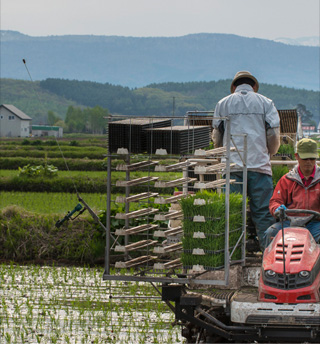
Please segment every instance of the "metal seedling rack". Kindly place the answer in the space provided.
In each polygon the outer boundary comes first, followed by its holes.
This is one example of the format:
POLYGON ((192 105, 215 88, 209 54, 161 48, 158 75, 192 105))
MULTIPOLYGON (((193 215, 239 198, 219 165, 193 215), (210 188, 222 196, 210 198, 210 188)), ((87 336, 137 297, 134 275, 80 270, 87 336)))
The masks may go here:
POLYGON ((155 124, 163 124, 162 118, 144 117, 142 121, 144 128, 136 129, 137 124, 142 119, 130 117, 120 120, 115 115, 109 119, 109 151, 108 155, 106 244, 104 280, 144 281, 149 282, 212 285, 228 285, 229 281, 230 265, 236 263, 245 265, 246 211, 246 178, 247 174, 246 163, 246 136, 243 135, 243 148, 235 147, 230 134, 230 121, 225 117, 227 140, 227 146, 223 148, 204 150, 208 145, 208 140, 198 137, 210 135, 211 127, 191 125, 185 117, 170 117, 170 126, 155 129, 155 124), (210 279, 201 271, 189 271, 183 268, 180 260, 182 249, 181 237, 183 234, 182 225, 169 225, 183 221, 183 214, 178 205, 179 199, 189 196, 190 189, 216 189, 219 193, 223 188, 225 195, 225 235, 223 277, 210 279), (232 150, 237 151, 243 162, 243 191, 242 214, 243 221, 241 234, 235 246, 230 249, 229 240, 229 213, 230 183, 236 182, 230 179, 230 154, 232 150), (114 187, 123 188, 123 195, 117 197, 116 201, 124 204, 125 211, 111 216, 112 193, 114 187), (126 141, 111 141, 115 134, 110 134, 110 128, 121 123, 126 123, 126 141), (121 273, 111 273, 111 252, 123 253, 121 261, 116 262, 115 267, 121 269, 121 273), (136 147, 143 147, 138 136, 143 130, 145 134, 140 136, 141 141, 147 142, 145 151, 140 152, 138 163, 132 159, 137 157, 136 147), (123 171, 126 180, 118 180, 113 186, 111 181, 114 171, 123 171), (126 225, 113 231, 111 225, 111 218, 122 219, 126 225), (167 180, 167 172, 181 171, 181 178, 167 180), (231 260, 236 247, 241 247, 241 260, 231 260), (161 211, 153 204, 170 205, 170 210, 166 212, 161 211), (131 178, 133 171, 144 171, 145 177, 131 178), (174 188, 180 190, 174 195, 168 196, 168 191, 174 188), (132 202, 140 205, 138 210, 129 209, 132 202), (219 176, 214 180, 205 180, 208 174, 219 176), (171 123, 184 120, 184 126, 175 126, 171 123), (164 158, 174 162, 169 165, 164 164, 164 158), (112 161, 123 161, 113 168, 112 161), (161 134, 166 138, 160 143, 161 134), (190 169, 195 174, 190 178, 190 169), (135 273, 129 270, 133 268, 135 273))

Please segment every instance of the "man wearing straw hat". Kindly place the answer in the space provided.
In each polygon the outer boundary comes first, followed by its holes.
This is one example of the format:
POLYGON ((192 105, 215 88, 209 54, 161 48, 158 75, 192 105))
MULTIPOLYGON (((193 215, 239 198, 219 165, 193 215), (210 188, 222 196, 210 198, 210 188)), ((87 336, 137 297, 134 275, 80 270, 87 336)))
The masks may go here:
MULTIPOLYGON (((319 157, 317 144, 313 139, 303 138, 297 144, 295 156, 298 162, 296 166, 279 180, 270 201, 270 211, 273 216, 280 208, 287 209, 306 209, 320 212, 320 167, 316 165, 316 159, 319 157)), ((320 241, 320 219, 316 219, 306 224, 306 227, 313 236, 317 243, 320 241)), ((265 234, 266 247, 272 240, 282 227, 281 222, 277 222, 268 229, 265 234)), ((283 224, 284 228, 289 227, 290 223, 287 219, 283 224)))
MULTIPOLYGON (((273 192, 272 173, 270 160, 270 156, 276 154, 280 145, 280 121, 278 112, 274 105, 272 100, 258 93, 259 85, 258 81, 249 71, 238 71, 231 83, 231 94, 218 102, 215 109, 214 115, 212 136, 215 148, 226 145, 225 125, 224 121, 219 117, 227 117, 230 121, 231 133, 233 142, 240 152, 243 151, 243 139, 242 134, 247 134, 247 166, 248 170, 247 189, 251 214, 252 219, 256 229, 261 249, 263 252, 265 246, 264 241, 264 234, 268 227, 275 222, 269 211, 269 201, 273 192)), ((231 169, 230 177, 240 183, 243 181, 242 172, 243 163, 237 152, 231 152, 230 157, 230 163, 236 163, 231 169)), ((229 191, 242 193, 242 184, 232 184, 229 191)))

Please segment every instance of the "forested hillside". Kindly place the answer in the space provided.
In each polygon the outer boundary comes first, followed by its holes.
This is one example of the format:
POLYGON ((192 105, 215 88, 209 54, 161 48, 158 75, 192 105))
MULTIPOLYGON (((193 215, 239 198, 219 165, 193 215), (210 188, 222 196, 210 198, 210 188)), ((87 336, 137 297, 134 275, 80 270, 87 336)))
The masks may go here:
MULTIPOLYGON (((109 110, 110 113, 128 115, 161 115, 165 116, 173 112, 177 115, 184 115, 187 111, 196 110, 201 111, 210 110, 214 110, 216 103, 222 98, 230 93, 230 86, 231 80, 204 82, 173 83, 151 84, 145 87, 130 90, 128 87, 115 86, 108 84, 100 84, 95 82, 55 79, 48 79, 40 82, 40 86, 45 89, 66 98, 90 107, 98 105, 109 110)), ((259 92, 272 99, 278 109, 289 109, 296 108, 298 104, 303 104, 310 113, 313 114, 314 120, 318 121, 319 111, 319 104, 320 92, 301 90, 274 85, 260 84, 259 92)))
MULTIPOLYGON (((44 122, 48 111, 65 120, 67 112, 72 113, 68 107, 85 109, 98 107, 107 110, 112 114, 143 116, 156 116, 183 115, 188 111, 197 111, 213 110, 218 100, 230 93, 230 80, 202 82, 149 84, 145 87, 132 89, 125 87, 86 81, 55 79, 48 79, 40 82, 36 82, 6 79, 2 79, 0 85, 1 103, 9 103, 16 106, 33 118, 33 124, 44 122)), ((306 120, 314 120, 317 124, 319 120, 319 105, 320 93, 316 92, 272 85, 261 83, 259 92, 274 100, 277 109, 290 109, 295 108, 300 104, 305 107, 306 120)), ((76 118, 72 118, 72 127, 76 127, 74 122, 76 118)))

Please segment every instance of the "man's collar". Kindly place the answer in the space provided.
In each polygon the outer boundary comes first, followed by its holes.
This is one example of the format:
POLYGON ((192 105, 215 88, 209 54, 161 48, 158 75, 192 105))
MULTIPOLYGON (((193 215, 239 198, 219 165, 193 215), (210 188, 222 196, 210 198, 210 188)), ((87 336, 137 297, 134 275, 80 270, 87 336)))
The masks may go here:
POLYGON ((239 92, 244 90, 249 91, 255 92, 254 91, 253 87, 248 84, 242 84, 238 86, 237 86, 235 90, 235 92, 239 92))

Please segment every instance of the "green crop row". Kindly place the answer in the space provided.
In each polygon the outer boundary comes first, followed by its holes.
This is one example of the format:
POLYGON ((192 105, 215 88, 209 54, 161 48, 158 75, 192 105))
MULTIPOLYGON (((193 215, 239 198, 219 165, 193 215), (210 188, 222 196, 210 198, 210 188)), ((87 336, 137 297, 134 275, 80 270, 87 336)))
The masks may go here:
POLYGON ((0 156, 0 166, 2 170, 18 170, 19 167, 22 167, 28 164, 33 165, 42 165, 46 160, 47 164, 53 165, 59 169, 60 171, 68 169, 72 171, 106 171, 107 169, 105 160, 89 159, 69 159, 57 158, 47 159, 41 158, 19 157, 9 157, 5 158, 0 156))
MULTIPOLYGON (((59 170, 84 171, 106 171, 108 158, 100 159, 76 158, 65 158, 59 157, 55 158, 41 157, 28 157, 24 156, 14 157, 4 157, 0 156, 0 169, 5 170, 15 170, 28 164, 33 165, 40 165, 45 163, 56 166, 59 170)), ((115 169, 118 164, 124 164, 124 161, 119 159, 111 159, 111 167, 115 169)), ((176 163, 178 161, 171 159, 167 159, 159 162, 159 164, 167 165, 176 163)), ((132 159, 132 163, 142 161, 142 158, 136 158, 132 159)), ((150 171, 154 171, 154 166, 150 166, 150 171)))
POLYGON ((0 152, 5 151, 9 152, 18 149, 27 153, 35 151, 41 151, 54 152, 59 151, 66 152, 64 151, 73 152, 79 152, 84 150, 88 150, 98 152, 102 154, 105 154, 107 150, 107 147, 91 146, 80 146, 60 145, 60 143, 58 147, 58 145, 54 146, 26 146, 16 145, 18 146, 10 145, 0 145, 0 152))
MULTIPOLYGON (((27 151, 23 149, 19 148, 12 150, 0 150, 0 155, 3 157, 19 157, 42 158, 63 158, 60 150, 53 151, 41 150, 33 150, 27 151)), ((63 150, 63 157, 73 159, 79 158, 90 159, 102 159, 103 155, 107 153, 107 150, 103 150, 95 151, 86 147, 76 151, 70 150, 63 150)))
POLYGON ((41 177, 37 177, 32 179, 27 177, 12 176, 14 177, 0 177, 0 191, 12 191, 35 192, 74 192, 78 189, 78 192, 91 193, 104 193, 106 190, 106 179, 96 178, 88 178, 80 176, 70 177, 59 177, 59 176, 51 178, 41 177))
MULTIPOLYGON (((78 198, 76 192, 70 193, 26 192, 6 192, 2 191, 0 194, 0 209, 15 205, 26 210, 24 211, 40 214, 56 214, 65 215, 67 212, 72 210, 78 203, 78 198)), ((97 193, 84 193, 79 196, 95 211, 98 211, 106 209, 106 195, 97 193)))
MULTIPOLYGON (((0 191, 13 191, 36 192, 75 192, 75 191, 87 193, 101 193, 106 194, 107 188, 107 177, 106 173, 100 172, 75 172, 64 171, 58 172, 58 176, 47 178, 49 177, 35 177, 19 176, 17 171, 3 170, 0 177, 0 191)), ((160 189, 154 187, 154 182, 150 182, 149 184, 145 183, 140 185, 130 187, 131 192, 145 192, 148 187, 155 192, 172 194, 174 190, 173 188, 160 189)), ((120 186, 116 186, 116 182, 120 180, 125 180, 125 172, 114 172, 111 179, 112 189, 112 193, 121 193, 125 192, 125 187, 120 186)), ((181 173, 171 172, 161 176, 167 180, 172 180, 180 177, 181 173)), ((140 178, 149 174, 145 172, 137 171, 131 173, 131 179, 140 178)), ((149 175, 159 175, 153 172, 149 175)))

